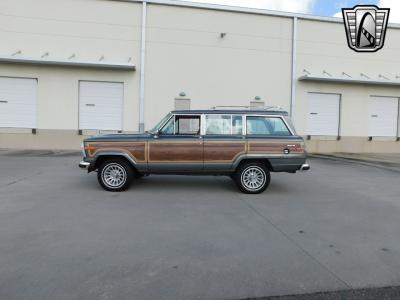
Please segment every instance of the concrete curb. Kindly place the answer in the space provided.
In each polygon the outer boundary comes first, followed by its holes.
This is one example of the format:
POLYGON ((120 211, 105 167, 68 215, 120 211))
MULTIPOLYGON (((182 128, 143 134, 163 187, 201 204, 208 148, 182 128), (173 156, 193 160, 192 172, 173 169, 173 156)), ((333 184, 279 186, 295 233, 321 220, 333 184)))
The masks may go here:
POLYGON ((384 162, 380 161, 358 159, 356 158, 342 157, 334 155, 324 154, 310 154, 308 155, 312 158, 327 159, 337 161, 341 161, 355 164, 373 167, 381 169, 398 173, 400 173, 400 164, 384 162))

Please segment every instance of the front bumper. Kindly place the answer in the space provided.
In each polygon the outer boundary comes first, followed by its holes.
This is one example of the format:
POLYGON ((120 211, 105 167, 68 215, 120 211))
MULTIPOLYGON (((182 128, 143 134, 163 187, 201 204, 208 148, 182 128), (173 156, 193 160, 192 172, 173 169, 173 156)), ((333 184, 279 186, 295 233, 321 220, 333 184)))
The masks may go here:
POLYGON ((79 164, 79 168, 83 169, 88 170, 88 169, 90 165, 90 163, 85 161, 81 161, 79 164))

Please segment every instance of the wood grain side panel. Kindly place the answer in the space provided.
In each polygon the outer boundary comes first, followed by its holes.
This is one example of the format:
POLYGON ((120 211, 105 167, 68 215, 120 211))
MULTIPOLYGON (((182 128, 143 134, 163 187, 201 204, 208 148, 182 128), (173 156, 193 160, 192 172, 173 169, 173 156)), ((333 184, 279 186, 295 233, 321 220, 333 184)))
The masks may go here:
POLYGON ((197 162, 203 162, 203 145, 197 141, 191 142, 157 142, 149 143, 149 162, 197 162))
POLYGON ((282 154, 284 150, 285 149, 289 149, 291 154, 299 154, 304 153, 305 150, 302 144, 297 142, 291 142, 286 140, 284 141, 249 141, 248 144, 248 153, 255 153, 278 154, 282 154))
POLYGON ((204 158, 205 162, 231 162, 235 160, 240 154, 244 154, 246 151, 246 142, 207 142, 207 140, 204 144, 204 158))
POLYGON ((118 142, 99 142, 97 143, 92 143, 88 144, 88 151, 90 156, 94 156, 100 151, 121 151, 126 153, 132 157, 135 161, 140 162, 146 162, 146 142, 122 142, 124 143, 118 142))

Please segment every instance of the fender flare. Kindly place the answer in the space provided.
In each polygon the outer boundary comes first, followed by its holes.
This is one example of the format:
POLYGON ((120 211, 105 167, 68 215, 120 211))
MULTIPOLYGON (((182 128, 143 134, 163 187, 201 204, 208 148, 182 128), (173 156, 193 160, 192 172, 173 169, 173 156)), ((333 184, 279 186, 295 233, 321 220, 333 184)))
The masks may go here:
POLYGON ((122 151, 99 151, 93 158, 93 160, 89 169, 89 172, 95 170, 96 168, 96 162, 97 162, 99 158, 106 156, 116 156, 123 157, 128 160, 131 164, 132 166, 136 168, 137 163, 135 159, 130 155, 129 154, 122 151))

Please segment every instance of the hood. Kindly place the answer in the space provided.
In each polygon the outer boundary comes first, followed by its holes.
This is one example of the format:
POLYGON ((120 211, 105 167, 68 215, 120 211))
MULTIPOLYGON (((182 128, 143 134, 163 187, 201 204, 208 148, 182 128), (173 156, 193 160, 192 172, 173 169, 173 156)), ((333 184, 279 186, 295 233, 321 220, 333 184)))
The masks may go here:
POLYGON ((147 139, 152 135, 149 133, 140 133, 136 134, 110 134, 94 136, 85 139, 84 142, 88 142, 107 141, 135 141, 140 140, 147 139))

